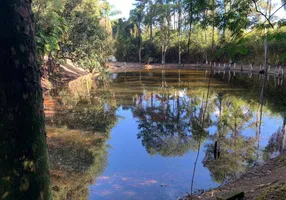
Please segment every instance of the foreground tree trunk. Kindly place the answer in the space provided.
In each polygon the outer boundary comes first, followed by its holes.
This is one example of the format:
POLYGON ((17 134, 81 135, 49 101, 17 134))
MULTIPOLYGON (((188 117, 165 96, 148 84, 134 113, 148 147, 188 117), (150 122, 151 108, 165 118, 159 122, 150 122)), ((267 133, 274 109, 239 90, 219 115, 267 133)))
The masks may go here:
POLYGON ((0 66, 1 70, 0 77, 0 174, 0 199, 50 199, 49 172, 43 108, 42 91, 40 83, 40 69, 37 63, 35 41, 34 25, 33 20, 30 0, 1 0, 0 5, 0 11, 1 15, 0 20, 0 66))

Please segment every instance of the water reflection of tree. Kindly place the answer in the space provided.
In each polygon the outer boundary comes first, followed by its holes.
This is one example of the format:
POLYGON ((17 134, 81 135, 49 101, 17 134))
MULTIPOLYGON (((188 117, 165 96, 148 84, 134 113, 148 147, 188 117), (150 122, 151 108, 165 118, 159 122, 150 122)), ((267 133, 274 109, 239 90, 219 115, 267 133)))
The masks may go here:
MULTIPOLYGON (((260 138, 261 140, 261 129, 263 121, 262 119, 264 112, 271 116, 277 115, 275 116, 281 115, 280 116, 284 117, 285 113, 281 112, 285 110, 285 100, 286 92, 285 87, 277 86, 272 80, 273 77, 269 77, 268 75, 259 75, 259 77, 253 76, 251 79, 244 76, 238 76, 233 79, 231 83, 235 87, 239 86, 240 87, 245 88, 246 92, 242 95, 243 99, 248 99, 249 102, 253 102, 252 99, 255 99, 255 103, 253 106, 252 104, 253 110, 256 114, 256 119, 255 123, 256 131, 255 129, 256 135, 256 139, 257 159, 259 159, 261 155, 260 138)), ((274 143, 274 137, 278 137, 280 134, 281 139, 284 140, 283 130, 284 124, 280 131, 276 132, 272 139, 274 143), (282 134, 278 133, 282 130, 282 134)), ((265 149, 267 150, 263 152, 263 159, 268 159, 269 155, 270 157, 269 150, 265 149)))
POLYGON ((47 130, 51 169, 51 179, 54 199, 87 199, 89 194, 88 189, 88 185, 92 184, 95 180, 104 170, 107 164, 107 146, 106 142, 110 135, 110 131, 114 126, 117 120, 115 113, 117 107, 116 102, 113 96, 113 92, 109 90, 97 90, 84 96, 69 91, 61 90, 58 98, 61 105, 53 117, 47 119, 47 130))
MULTIPOLYGON (((210 95, 208 95, 205 100, 205 92, 203 92, 201 98, 198 97, 198 96, 191 99, 190 104, 191 111, 190 124, 190 130, 195 140, 202 143, 205 138, 207 138, 208 134, 209 134, 207 130, 213 123, 211 119, 211 114, 213 111, 213 107, 209 105, 210 95)), ((209 92, 210 91, 206 92, 209 93, 209 92)))
POLYGON ((242 131, 248 128, 254 128, 255 124, 251 121, 253 117, 253 111, 247 103, 239 98, 221 93, 218 93, 216 102, 218 113, 217 120, 214 124, 216 125, 217 129, 216 133, 211 137, 213 142, 207 144, 206 147, 207 148, 204 160, 203 161, 204 166, 209 169, 213 178, 216 182, 221 183, 236 174, 245 170, 247 166, 252 164, 255 156, 255 139, 249 138, 242 136, 242 131), (219 151, 219 156, 217 156, 215 151, 219 151))
POLYGON ((165 156, 182 156, 190 150, 196 151, 200 142, 207 138, 208 134, 207 128, 212 125, 211 114, 214 110, 214 106, 207 106, 207 101, 205 88, 197 89, 195 94, 193 90, 192 96, 188 96, 185 90, 174 89, 170 88, 164 88, 163 90, 155 92, 146 92, 138 98, 138 100, 133 108, 133 115, 138 118, 138 125, 139 131, 138 138, 142 140, 142 144, 151 155, 158 154, 165 156), (202 124, 204 120, 204 125, 202 124))
POLYGON ((133 108, 133 112, 134 116, 138 118, 138 129, 141 131, 138 134, 138 138, 142 139, 142 144, 151 155, 159 154, 165 156, 182 156, 189 150, 195 148, 195 143, 191 134, 190 136, 190 126, 191 110, 186 103, 187 99, 179 95, 179 91, 175 91, 174 95, 168 92, 155 95, 140 96, 135 107, 133 108), (151 103, 148 103, 150 98, 151 103), (142 102, 144 98, 145 102, 142 102))
POLYGON ((201 145, 203 141, 205 133, 206 133, 206 125, 207 123, 212 121, 208 120, 211 117, 207 113, 209 103, 210 83, 210 77, 209 77, 206 101, 204 102, 204 98, 202 98, 202 101, 199 114, 199 117, 197 117, 191 121, 194 133, 196 133, 195 135, 199 136, 197 138, 196 136, 198 143, 197 150, 197 154, 194 163, 193 173, 192 176, 191 185, 190 196, 188 193, 187 199, 192 199, 193 195, 193 188, 194 186, 196 169, 200 153, 201 145), (195 124, 196 126, 193 125, 195 124))
POLYGON ((66 127, 69 129, 77 129, 85 131, 89 131, 107 133, 114 127, 117 120, 115 113, 116 109, 117 109, 115 100, 112 97, 112 91, 100 91, 100 90, 96 92, 84 97, 80 96, 72 95, 66 91, 62 91, 61 95, 62 95, 61 101, 63 105, 56 113, 53 118, 49 118, 46 122, 50 125, 58 127, 66 127))
POLYGON ((107 164, 107 148, 106 144, 107 136, 102 136, 91 133, 83 133, 77 130, 72 130, 74 131, 63 129, 47 127, 49 152, 50 156, 51 173, 52 193, 54 199, 88 199, 89 192, 88 191, 88 185, 92 184, 95 180, 104 170, 107 164))
POLYGON ((283 122, 283 126, 278 128, 278 129, 270 138, 268 142, 268 144, 265 148, 263 152, 263 159, 266 161, 275 156, 280 154, 286 150, 286 116, 284 116, 283 122))
POLYGON ((246 170, 246 168, 252 164, 255 158, 255 150, 254 146, 255 142, 253 139, 244 137, 240 135, 241 136, 231 136, 228 138, 221 138, 220 157, 217 159, 215 159, 213 154, 214 150, 214 144, 206 144, 206 152, 205 157, 203 161, 204 166, 208 168, 214 181, 219 183, 223 183, 227 178, 230 178, 237 174, 246 170))

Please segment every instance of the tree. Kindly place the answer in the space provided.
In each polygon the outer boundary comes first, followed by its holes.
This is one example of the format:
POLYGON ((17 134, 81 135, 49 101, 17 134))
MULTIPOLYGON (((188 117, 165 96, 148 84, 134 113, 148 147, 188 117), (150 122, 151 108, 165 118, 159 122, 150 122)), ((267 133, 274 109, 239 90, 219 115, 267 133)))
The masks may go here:
POLYGON ((171 36, 170 28, 171 24, 171 12, 173 5, 170 4, 168 0, 158 0, 156 1, 155 12, 155 16, 156 16, 155 20, 159 25, 159 31, 157 32, 159 36, 161 44, 161 63, 164 64, 166 63, 166 53, 168 48, 170 44, 171 36))
POLYGON ((138 4, 137 2, 136 8, 133 10, 131 10, 130 15, 131 22, 132 20, 135 23, 137 30, 138 49, 138 62, 141 63, 142 57, 142 52, 141 54, 142 48, 142 32, 141 25, 143 22, 144 18, 144 14, 143 9, 144 11, 145 3, 143 2, 139 2, 138 4))
POLYGON ((0 4, 1 17, 0 22, 1 33, 0 34, 0 53, 1 57, 0 62, 1 69, 0 80, 0 134, 1 138, 0 155, 0 182, 1 186, 0 193, 1 198, 12 199, 50 199, 49 173, 46 138, 44 120, 42 93, 40 81, 40 68, 37 61, 35 38, 34 20, 32 16, 31 4, 29 0, 3 0, 0 4))
POLYGON ((177 48, 179 48, 178 52, 179 50, 179 54, 178 57, 179 55, 178 61, 179 59, 179 65, 181 65, 181 52, 182 54, 181 49, 181 37, 182 21, 182 1, 180 0, 178 0, 178 31, 179 43, 179 47, 177 48))
POLYGON ((99 69, 104 66, 105 60, 113 53, 112 42, 112 30, 107 19, 107 15, 109 11, 108 3, 95 0, 86 0, 77 5, 72 11, 68 20, 69 25, 69 29, 67 32, 66 41, 63 41, 61 49, 61 53, 63 58, 70 58, 74 62, 80 66, 88 69, 91 73, 99 69))
POLYGON ((138 54, 137 54, 133 52, 137 52, 136 47, 136 40, 134 36, 135 30, 135 24, 130 20, 118 19, 118 20, 114 22, 113 29, 113 36, 116 41, 115 44, 116 52, 115 50, 115 55, 117 59, 117 60, 127 62, 134 62, 138 61, 138 54))
MULTIPOLYGON (((114 11, 107 1, 91 0, 71 0, 67 1, 53 0, 34 0, 32 6, 35 14, 36 28, 36 33, 37 49, 40 60, 44 67, 44 72, 48 71, 48 75, 53 75, 55 65, 63 62, 67 59, 72 60, 74 64, 80 67, 85 68, 91 72, 97 71, 101 71, 105 65, 106 60, 114 53, 113 49, 114 43, 112 36, 112 23, 110 19, 110 16, 118 14, 118 11, 114 11), (48 55, 48 61, 43 58, 48 55)), ((45 78, 50 78, 49 76, 45 76, 45 78)))
POLYGON ((154 7, 153 0, 147 0, 146 5, 147 11, 144 22, 149 28, 150 32, 149 33, 149 40, 152 41, 153 39, 153 30, 154 16, 155 18, 154 13, 155 15, 154 11, 154 7))
POLYGON ((37 52, 39 63, 44 65, 44 77, 46 77, 53 74, 54 68, 58 50, 60 49, 59 43, 67 27, 65 18, 62 15, 64 8, 64 3, 61 1, 51 1, 35 0, 32 5, 32 9, 34 13, 35 17, 35 28, 36 38, 37 52), (46 64, 43 56, 48 56, 48 61, 46 64))
POLYGON ((162 93, 157 95, 151 94, 150 96, 145 95, 141 95, 137 104, 132 110, 133 114, 138 120, 138 128, 140 132, 137 134, 138 139, 142 139, 142 145, 146 148, 147 152, 153 155, 159 154, 165 157, 169 157, 182 156, 192 149, 196 149, 195 133, 194 135, 195 130, 190 133, 190 115, 192 114, 189 109, 185 102, 187 100, 177 96, 176 98, 175 96, 171 97, 171 94, 167 93, 162 93), (151 98, 151 105, 148 103, 143 103, 143 98, 148 102, 151 98))
MULTIPOLYGON (((261 45, 261 41, 265 38, 261 33, 260 15, 254 12, 254 6, 252 1, 245 0, 235 1, 223 0, 225 1, 211 0, 144 0, 142 1, 137 1, 129 19, 127 20, 122 19, 121 28, 123 36, 126 31, 130 32, 131 37, 123 40, 124 37, 119 37, 114 38, 117 42, 116 55, 126 54, 125 58, 118 57, 119 61, 137 62, 141 51, 142 60, 151 61, 158 63, 194 63, 211 60, 214 62, 228 62, 230 61, 261 64, 263 47, 261 45), (134 28, 125 30, 127 23, 134 28)), ((269 49, 276 49, 272 53, 268 52, 269 62, 275 61, 276 66, 286 63, 285 47, 279 42, 285 42, 285 21, 280 20, 276 29, 269 29, 268 34, 268 41, 269 49)), ((267 14, 273 21, 275 12, 272 12, 270 17, 269 13, 267 14)), ((114 29, 120 23, 114 23, 114 29)), ((266 21, 267 25, 270 22, 266 21)))

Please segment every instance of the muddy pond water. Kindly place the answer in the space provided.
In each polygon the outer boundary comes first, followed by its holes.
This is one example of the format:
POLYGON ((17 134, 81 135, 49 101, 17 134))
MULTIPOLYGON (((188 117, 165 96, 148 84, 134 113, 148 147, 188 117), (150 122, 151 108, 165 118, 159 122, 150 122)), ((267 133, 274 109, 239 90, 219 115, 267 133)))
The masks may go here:
POLYGON ((242 75, 211 75, 205 71, 177 70, 169 71, 155 70, 153 71, 139 71, 114 74, 107 80, 94 86, 76 84, 71 88, 52 91, 45 97, 47 112, 52 106, 58 107, 47 115, 46 123, 51 166, 51 179, 54 199, 130 199, 134 200, 149 199, 161 199, 168 200, 182 198, 188 193, 195 193, 216 187, 244 172, 248 168, 263 162, 277 155, 286 148, 285 121, 286 111, 286 92, 283 85, 278 85, 276 80, 271 77, 267 80, 265 89, 262 96, 263 77, 242 75))

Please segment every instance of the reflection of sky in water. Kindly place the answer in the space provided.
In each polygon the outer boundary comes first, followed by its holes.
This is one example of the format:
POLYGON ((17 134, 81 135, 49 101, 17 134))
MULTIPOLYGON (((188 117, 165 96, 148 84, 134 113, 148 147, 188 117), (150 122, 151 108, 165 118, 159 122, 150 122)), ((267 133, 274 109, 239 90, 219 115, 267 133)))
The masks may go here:
MULTIPOLYGON (((167 158, 159 155, 152 156, 148 154, 145 148, 141 144, 141 140, 136 138, 138 131, 136 122, 130 110, 123 110, 120 108, 117 112, 118 115, 124 117, 112 131, 109 143, 112 147, 109 151, 108 165, 104 173, 96 181, 94 185, 90 186, 90 199, 175 199, 179 196, 183 196, 185 192, 190 191, 192 172, 196 152, 190 151, 182 157, 167 158)), ((208 169, 203 166, 201 161, 204 159, 204 148, 200 152, 199 161, 197 167, 194 189, 206 189, 218 186, 218 184, 212 181, 208 169)), ((262 135, 261 140, 261 145, 266 146, 271 134, 276 131, 278 127, 282 125, 282 120, 272 119, 266 115, 263 119, 262 133, 267 133, 262 135)), ((251 129, 247 129, 242 133, 246 136, 254 136, 255 132, 251 129)), ((210 134, 212 134, 217 130, 214 126, 209 128, 210 134)))
MULTIPOLYGON (((117 126, 113 128, 109 142, 108 142, 111 147, 109 150, 108 165, 102 175, 96 179, 94 184, 89 187, 90 194, 89 199, 176 199, 183 196, 190 191, 194 164, 197 152, 190 150, 181 157, 164 157, 158 154, 152 156, 147 152, 146 147, 142 146, 142 139, 137 139, 138 129, 138 118, 134 118, 131 110, 120 107, 117 111, 117 116, 123 116, 119 120, 117 126)), ((217 125, 211 125, 208 129, 210 136, 202 144, 197 164, 193 191, 200 189, 208 189, 220 185, 212 179, 209 169, 203 166, 203 161, 206 155, 206 150, 207 144, 213 144, 214 140, 212 139, 218 130, 217 125)), ((271 136, 277 129, 283 125, 283 119, 279 116, 274 116, 267 112, 263 113, 263 122, 261 128, 260 151, 266 146, 271 136)), ((255 123, 256 117, 256 112, 244 126, 241 132, 243 136, 255 138, 256 132, 255 128, 245 128, 252 123, 255 123)), ((181 103, 185 101, 186 105, 190 103, 190 99, 184 95, 189 91, 182 89, 179 93, 181 103)), ((132 96, 132 92, 126 91, 120 97, 134 100, 134 96, 132 96)), ((218 110, 217 107, 211 116, 212 121, 217 121, 218 110)), ((142 106, 151 105, 151 100, 148 98, 142 101, 142 106)), ((160 101, 154 100, 154 107, 160 105, 160 101)), ((230 135, 225 137, 229 139, 230 135)), ((138 96, 136 96, 138 104, 138 96)), ((145 95, 147 90, 144 90, 145 95)), ((199 111, 197 110, 197 116, 199 111)))
MULTIPOLYGON (((119 115, 124 117, 112 131, 111 138, 109 143, 112 147, 109 152, 108 165, 103 175, 97 179, 95 185, 90 187, 90 199, 174 199, 185 194, 185 192, 190 190, 191 179, 194 160, 197 153, 191 151, 182 157, 166 158, 159 155, 152 156, 147 153, 145 148, 141 144, 141 140, 137 138, 138 129, 137 128, 137 124, 134 119, 131 111, 127 111, 120 108, 117 113, 119 115)), ((207 189, 218 185, 212 182, 211 178, 207 169, 203 167, 201 163, 198 163, 196 174, 198 180, 194 188, 207 189)), ((204 155, 202 149, 199 160, 203 159, 204 155)))

